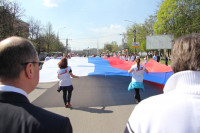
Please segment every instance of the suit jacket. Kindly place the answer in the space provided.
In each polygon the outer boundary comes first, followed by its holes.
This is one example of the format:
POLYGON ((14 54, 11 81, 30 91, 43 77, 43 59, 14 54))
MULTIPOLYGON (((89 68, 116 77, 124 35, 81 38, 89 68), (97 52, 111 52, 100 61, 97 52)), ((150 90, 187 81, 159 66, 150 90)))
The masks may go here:
POLYGON ((18 93, 12 92, 1 92, 0 90, 0 133, 71 133, 72 131, 72 127, 69 118, 61 116, 57 114, 50 112, 39 107, 35 106, 29 102, 29 100, 23 95, 18 93))

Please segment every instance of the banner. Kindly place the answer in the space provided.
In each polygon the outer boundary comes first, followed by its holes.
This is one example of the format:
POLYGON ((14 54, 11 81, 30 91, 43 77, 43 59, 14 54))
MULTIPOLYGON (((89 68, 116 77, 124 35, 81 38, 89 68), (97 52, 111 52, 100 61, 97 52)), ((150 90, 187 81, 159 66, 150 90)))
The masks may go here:
POLYGON ((140 46, 139 42, 133 42, 132 45, 132 47, 136 48, 139 47, 140 47, 140 46))

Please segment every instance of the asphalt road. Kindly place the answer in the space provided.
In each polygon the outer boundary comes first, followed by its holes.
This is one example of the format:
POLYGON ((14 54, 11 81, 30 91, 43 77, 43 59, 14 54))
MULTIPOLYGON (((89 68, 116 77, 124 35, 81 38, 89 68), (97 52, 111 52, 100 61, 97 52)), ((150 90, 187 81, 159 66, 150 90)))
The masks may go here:
MULTIPOLYGON (((72 79, 74 90, 73 89, 71 103, 74 107, 98 107, 113 106, 124 105, 135 104, 134 97, 134 91, 128 91, 127 89, 129 84, 131 80, 131 77, 123 76, 89 76, 85 77, 81 77, 78 79, 72 79)), ((32 103, 36 105, 44 108, 45 107, 63 107, 64 105, 62 97, 62 91, 59 93, 56 91, 58 87, 58 83, 55 84, 55 85, 47 89, 48 90, 35 100, 32 103)), ((154 85, 144 82, 145 92, 140 92, 141 95, 143 99, 144 99, 150 96, 162 93, 162 90, 154 85)), ((37 89, 41 89, 43 88, 39 88, 37 89)))
MULTIPOLYGON (((59 93, 57 92, 58 82, 51 83, 39 84, 33 92, 29 94, 29 99, 33 104, 41 107, 45 109, 56 113, 65 116, 69 117, 72 124, 74 133, 121 133, 123 132, 129 117, 131 113, 136 105, 134 98, 134 91, 128 91, 127 89, 129 84, 131 80, 131 77, 121 76, 88 76, 86 77, 81 77, 78 79, 72 79, 73 84, 74 88, 71 101, 72 107, 71 109, 67 108, 64 108, 64 105, 62 97, 62 92, 59 93)), ((145 99, 151 96, 163 93, 162 92, 162 89, 158 87, 147 82, 144 82, 145 92, 140 92, 142 99, 145 99)))

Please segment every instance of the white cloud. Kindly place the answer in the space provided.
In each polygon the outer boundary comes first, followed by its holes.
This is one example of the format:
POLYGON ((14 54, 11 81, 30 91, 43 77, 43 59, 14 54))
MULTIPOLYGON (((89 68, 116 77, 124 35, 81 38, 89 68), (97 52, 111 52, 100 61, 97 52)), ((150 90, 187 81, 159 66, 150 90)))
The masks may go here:
POLYGON ((43 0, 43 4, 47 7, 58 7, 58 4, 56 2, 58 1, 54 0, 43 0))
MULTIPOLYGON (((127 29, 120 25, 109 24, 111 25, 107 26, 89 29, 91 32, 89 34, 85 35, 85 32, 78 33, 74 33, 75 36, 70 36, 72 40, 70 42, 69 40, 69 45, 70 45, 72 49, 76 50, 81 49, 88 49, 88 47, 91 48, 98 48, 100 49, 104 47, 104 44, 109 43, 113 42, 111 41, 116 41, 118 45, 121 45, 122 43, 122 36, 120 34, 124 33, 126 30, 127 29)), ((65 40, 63 42, 65 45, 65 40)))
POLYGON ((102 33, 106 34, 111 33, 121 33, 125 31, 125 28, 123 26, 119 25, 114 25, 112 24, 108 27, 104 27, 89 29, 93 32, 98 33, 102 33))
POLYGON ((99 28, 94 28, 90 30, 97 33, 98 32, 102 32, 108 30, 108 28, 106 27, 103 27, 99 28))
POLYGON ((92 35, 98 36, 98 39, 96 39, 95 38, 94 43, 96 43, 96 40, 98 40, 99 44, 99 46, 102 48, 103 47, 105 43, 112 43, 110 42, 115 41, 119 44, 117 45, 120 45, 122 41, 122 36, 120 34, 124 33, 126 30, 123 26, 119 25, 110 24, 110 26, 106 27, 94 28, 89 30, 91 31, 95 34, 92 35))

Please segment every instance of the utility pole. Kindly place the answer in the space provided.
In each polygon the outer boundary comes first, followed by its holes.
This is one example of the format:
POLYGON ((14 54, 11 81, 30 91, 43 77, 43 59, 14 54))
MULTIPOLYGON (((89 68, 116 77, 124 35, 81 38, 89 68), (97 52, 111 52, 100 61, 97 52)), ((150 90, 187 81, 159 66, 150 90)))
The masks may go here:
POLYGON ((97 40, 97 57, 99 54, 99 44, 97 40))
MULTIPOLYGON (((58 27, 57 37, 58 41, 57 50, 58 53, 58 47, 60 43, 60 40, 66 40, 64 39, 59 39, 60 37, 59 36, 60 30, 62 30, 68 27, 60 27, 59 29, 58 27)), ((68 44, 67 42, 66 44, 68 44)))
POLYGON ((134 35, 131 33, 132 34, 128 34, 122 33, 124 34, 119 34, 123 36, 122 41, 123 49, 125 50, 126 47, 124 46, 128 44, 126 43, 125 42, 126 35, 134 35))
POLYGON ((47 43, 48 47, 48 56, 49 54, 49 49, 50 45, 49 47, 50 43, 50 28, 48 31, 48 45, 47 43))
POLYGON ((68 48, 68 41, 73 39, 68 39, 67 37, 66 42, 66 48, 67 56, 69 51, 68 48))
POLYGON ((89 56, 89 46, 88 48, 88 58, 89 56))
POLYGON ((125 49, 124 37, 123 39, 122 37, 122 41, 123 49, 125 49))
MULTIPOLYGON (((136 43, 136 28, 135 26, 133 31, 134 35, 134 43, 136 43)), ((136 54, 136 49, 135 47, 134 53, 136 54)))
POLYGON ((68 56, 68 37, 66 40, 66 52, 68 56))
POLYGON ((57 43, 56 48, 57 51, 55 52, 58 52, 59 41, 59 31, 57 34, 57 41, 58 45, 57 43))
MULTIPOLYGON (((134 36, 134 40, 133 40, 135 44, 136 42, 136 27, 134 25, 134 31, 133 29, 134 36)), ((134 22, 129 20, 123 20, 126 21, 130 22, 134 24, 134 22)), ((134 51, 135 51, 134 53, 136 54, 136 53, 136 47, 134 51)))

